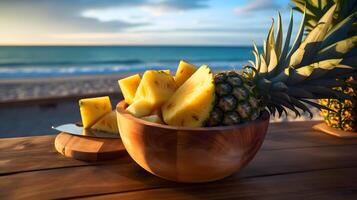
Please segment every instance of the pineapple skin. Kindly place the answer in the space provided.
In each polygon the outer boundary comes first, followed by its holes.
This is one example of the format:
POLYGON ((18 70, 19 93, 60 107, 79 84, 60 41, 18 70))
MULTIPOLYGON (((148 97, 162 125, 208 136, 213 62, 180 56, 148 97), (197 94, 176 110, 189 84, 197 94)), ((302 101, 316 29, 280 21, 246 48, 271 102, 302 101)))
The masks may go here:
POLYGON ((80 112, 82 120, 83 127, 85 128, 89 128, 94 124, 102 117, 108 113, 112 112, 112 107, 110 99, 108 96, 103 96, 105 97, 101 97, 91 98, 81 99, 79 102, 80 112))
POLYGON ((120 89, 121 89, 124 99, 127 104, 131 104, 133 102, 135 95, 137 89, 140 83, 141 79, 139 75, 140 74, 136 74, 120 80, 118 80, 118 83, 120 89))
POLYGON ((248 81, 246 78, 233 71, 227 72, 222 72, 215 75, 214 84, 215 82, 215 95, 216 97, 214 107, 211 113, 209 118, 206 122, 205 126, 222 126, 238 124, 247 121, 255 120, 259 116, 262 109, 261 106, 260 95, 248 81))
MULTIPOLYGON (((323 110, 321 111, 321 115, 322 115, 326 124, 331 127, 334 128, 346 131, 356 131, 357 129, 356 125, 357 127, 356 119, 357 121, 356 97, 356 93, 354 89, 349 87, 341 88, 335 88, 335 90, 340 91, 353 97, 355 98, 352 100, 347 100, 327 99, 323 99, 319 100, 320 104, 329 108, 334 111, 336 112, 334 112, 327 110, 323 110)), ((352 78, 348 79, 352 81, 352 78)))

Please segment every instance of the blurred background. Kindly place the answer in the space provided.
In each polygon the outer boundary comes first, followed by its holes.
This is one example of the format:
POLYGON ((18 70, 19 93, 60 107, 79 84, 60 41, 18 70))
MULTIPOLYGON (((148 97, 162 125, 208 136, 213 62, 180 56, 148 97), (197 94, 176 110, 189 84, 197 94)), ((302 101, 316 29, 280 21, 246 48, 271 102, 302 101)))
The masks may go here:
MULTIPOLYGON (((248 60, 253 58, 251 51, 253 42, 261 47, 274 17, 276 19, 278 10, 282 14, 283 24, 287 24, 291 7, 290 0, 117 0, 0 0, 0 137, 9 137, 57 133, 50 126, 80 120, 77 100, 84 97, 103 95, 111 95, 113 107, 121 97, 117 82, 119 78, 148 69, 169 69, 173 72, 181 58, 197 65, 208 64, 216 71, 228 69, 240 69, 248 60)), ((298 27, 300 14, 295 12, 294 27, 298 27)))

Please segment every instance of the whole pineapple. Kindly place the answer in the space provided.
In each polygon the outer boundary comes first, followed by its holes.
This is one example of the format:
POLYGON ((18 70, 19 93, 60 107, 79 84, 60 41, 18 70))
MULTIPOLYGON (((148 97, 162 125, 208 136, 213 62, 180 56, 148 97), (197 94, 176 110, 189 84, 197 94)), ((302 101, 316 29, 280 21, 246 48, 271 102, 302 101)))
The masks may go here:
MULTIPOLYGON (((325 121, 328 126, 346 131, 357 131, 357 121, 356 123, 357 116, 356 112, 357 108, 356 89, 349 87, 338 87, 334 89, 354 97, 352 100, 324 99, 319 100, 320 104, 327 107, 332 110, 322 110, 321 114, 324 118, 325 121)), ((336 3, 337 5, 336 11, 331 25, 330 27, 334 27, 338 23, 342 22, 347 16, 351 14, 357 10, 357 1, 343 0, 324 1, 322 0, 291 0, 296 5, 295 9, 303 13, 306 5, 306 19, 307 23, 306 28, 306 33, 310 32, 317 23, 318 21, 327 10, 336 3)), ((357 23, 355 19, 352 25, 348 31, 348 36, 356 35, 357 29, 357 23)), ((350 77, 346 80, 350 83, 356 80, 356 77, 350 77)))
POLYGON ((212 83, 210 70, 197 70, 192 76, 192 80, 188 79, 168 101, 162 108, 165 123, 170 125, 195 127, 204 126, 215 126, 232 125, 254 120, 267 108, 273 116, 277 111, 280 116, 287 113, 286 109, 293 111, 296 115, 300 115, 301 111, 312 114, 307 105, 308 104, 321 109, 332 110, 316 103, 315 99, 329 98, 344 99, 351 99, 350 95, 332 89, 336 87, 343 87, 350 84, 342 80, 356 73, 356 66, 357 52, 355 48, 357 40, 357 36, 347 37, 347 31, 356 17, 355 12, 330 29, 337 5, 333 5, 324 15, 313 29, 304 39, 305 17, 304 13, 300 27, 293 45, 289 49, 293 20, 292 12, 284 45, 280 13, 278 19, 276 40, 274 34, 274 20, 264 45, 264 53, 259 53, 257 48, 254 44, 255 62, 250 61, 251 66, 246 66, 241 74, 235 71, 218 73, 214 77, 212 83), (185 98, 192 94, 200 98, 185 98), (201 90, 199 85, 205 85, 201 90), (198 100, 202 97, 205 101, 198 100))
MULTIPOLYGON (((356 122, 357 118, 357 114, 356 103, 357 105, 356 89, 349 87, 339 87, 334 89, 343 92, 353 97, 353 100, 345 99, 347 100, 329 99, 322 99, 318 102, 322 105, 327 107, 332 110, 322 110, 321 113, 325 121, 328 126, 346 131, 357 131, 356 122)), ((351 76, 347 81, 349 82, 354 80, 351 76)))

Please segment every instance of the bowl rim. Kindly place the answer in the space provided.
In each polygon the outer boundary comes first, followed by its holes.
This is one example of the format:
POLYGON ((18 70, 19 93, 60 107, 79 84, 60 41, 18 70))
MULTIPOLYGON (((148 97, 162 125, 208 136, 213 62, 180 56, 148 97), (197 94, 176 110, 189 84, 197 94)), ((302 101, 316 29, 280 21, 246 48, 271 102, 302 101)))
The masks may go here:
MULTIPOLYGON (((116 105, 116 112, 128 119, 137 122, 135 123, 143 124, 147 126, 165 129, 171 130, 182 131, 214 131, 227 130, 231 130, 241 128, 255 124, 261 122, 269 121, 270 117, 269 113, 265 110, 261 115, 260 117, 255 120, 236 125, 225 126, 207 127, 183 127, 160 124, 151 122, 138 118, 127 112, 126 112, 125 108, 128 104, 123 100, 116 105)), ((119 124, 119 119, 118 122, 119 124)))

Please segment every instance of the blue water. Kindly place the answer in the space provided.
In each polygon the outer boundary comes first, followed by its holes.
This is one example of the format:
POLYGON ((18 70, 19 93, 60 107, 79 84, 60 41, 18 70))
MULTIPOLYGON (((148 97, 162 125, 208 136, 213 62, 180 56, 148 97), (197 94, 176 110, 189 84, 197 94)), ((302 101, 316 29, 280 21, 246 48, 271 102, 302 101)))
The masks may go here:
POLYGON ((173 46, 24 46, 13 47, 3 46, 0 49, 0 78, 44 77, 73 76, 83 75, 123 73, 141 71, 148 69, 176 69, 179 59, 184 59, 194 64, 200 65, 207 64, 215 70, 230 69, 237 69, 241 68, 243 64, 246 64, 248 59, 252 59, 251 47, 195 47, 173 46))

